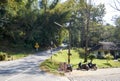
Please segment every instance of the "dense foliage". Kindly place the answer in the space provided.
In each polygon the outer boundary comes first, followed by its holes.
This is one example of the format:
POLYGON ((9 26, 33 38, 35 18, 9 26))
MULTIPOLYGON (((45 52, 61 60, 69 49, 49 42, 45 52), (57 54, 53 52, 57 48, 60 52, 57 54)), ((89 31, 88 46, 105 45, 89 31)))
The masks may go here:
POLYGON ((102 19, 105 14, 105 8, 104 4, 94 5, 92 3, 88 3, 84 0, 67 0, 66 2, 62 3, 58 0, 0 0, 0 47, 5 46, 9 47, 10 46, 15 46, 13 47, 19 46, 19 48, 25 47, 26 48, 33 48, 35 43, 38 42, 41 48, 43 47, 47 47, 51 46, 51 42, 52 40, 55 46, 59 46, 63 41, 67 43, 68 41, 68 26, 70 30, 70 32, 71 46, 76 47, 86 47, 86 49, 91 46, 97 45, 96 44, 100 41, 119 41, 120 36, 119 35, 119 21, 120 23, 119 17, 116 21, 116 23, 117 27, 114 27, 108 24, 107 25, 103 25, 103 21, 102 19), (57 22, 62 25, 64 26, 62 27, 61 27, 55 24, 55 22, 57 22))
POLYGON ((58 26, 54 24, 54 22, 58 22, 62 24, 68 21, 68 20, 70 16, 69 14, 70 10, 69 5, 65 5, 69 2, 66 2, 66 4, 62 4, 57 1, 59 0, 54 0, 51 2, 48 0, 39 0, 41 1, 33 0, 7 0, 3 1, 0 1, 0 45, 5 44, 14 45, 18 45, 31 48, 34 46, 35 42, 38 42, 40 45, 40 47, 46 47, 50 46, 51 41, 53 41, 56 46, 57 44, 57 46, 61 44, 66 34, 67 30, 64 28, 58 27, 58 26))

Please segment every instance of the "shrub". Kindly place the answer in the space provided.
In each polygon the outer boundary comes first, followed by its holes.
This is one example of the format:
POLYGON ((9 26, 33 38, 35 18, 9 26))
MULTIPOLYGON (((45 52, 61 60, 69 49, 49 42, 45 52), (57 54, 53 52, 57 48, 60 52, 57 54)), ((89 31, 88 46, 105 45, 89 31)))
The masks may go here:
POLYGON ((120 63, 120 58, 118 60, 120 63))
POLYGON ((94 54, 91 54, 87 57, 91 60, 91 64, 92 62, 96 57, 94 54))
POLYGON ((78 49, 79 55, 81 58, 84 58, 85 50, 83 48, 79 48, 81 49, 78 49))
POLYGON ((80 48, 72 47, 73 50, 78 50, 80 48))
POLYGON ((0 61, 2 61, 6 59, 7 55, 6 53, 0 52, 0 61))
POLYGON ((109 53, 105 55, 105 56, 107 63, 112 59, 115 58, 109 53))
POLYGON ((57 48, 56 44, 53 44, 53 48, 57 48))
POLYGON ((42 62, 40 66, 45 72, 45 70, 49 71, 53 70, 54 71, 58 69, 59 65, 58 63, 54 62, 53 62, 49 59, 45 60, 43 63, 42 62))

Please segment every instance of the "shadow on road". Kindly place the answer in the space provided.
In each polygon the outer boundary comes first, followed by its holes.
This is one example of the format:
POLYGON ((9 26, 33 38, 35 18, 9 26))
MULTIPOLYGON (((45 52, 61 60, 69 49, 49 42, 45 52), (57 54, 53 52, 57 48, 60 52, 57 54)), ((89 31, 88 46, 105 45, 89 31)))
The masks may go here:
MULTIPOLYGON (((45 73, 45 72, 40 70, 39 65, 42 61, 43 63, 43 61, 51 56, 51 54, 50 50, 46 50, 48 51, 42 51, 44 52, 37 53, 33 55, 31 55, 20 60, 18 60, 11 62, 4 64, 6 63, 1 64, 0 67, 0 76, 10 76, 11 74, 11 76, 19 74, 23 74, 36 75, 40 74, 44 75, 45 73)), ((53 54, 63 48, 60 47, 58 48, 53 49, 53 54)))

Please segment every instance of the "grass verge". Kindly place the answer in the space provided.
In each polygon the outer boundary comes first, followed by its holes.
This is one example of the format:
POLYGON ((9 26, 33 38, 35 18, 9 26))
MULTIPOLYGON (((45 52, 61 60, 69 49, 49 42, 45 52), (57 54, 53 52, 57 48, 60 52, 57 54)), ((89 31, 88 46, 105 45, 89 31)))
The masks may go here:
POLYGON ((59 74, 57 75, 64 75, 64 73, 62 72, 60 72, 57 70, 59 66, 59 63, 51 61, 51 59, 49 59, 45 60, 45 61, 41 63, 40 67, 43 71, 55 74, 55 75, 59 74))
POLYGON ((0 52, 0 61, 7 61, 19 59, 27 56, 31 54, 27 53, 19 53, 7 52, 0 52))
MULTIPOLYGON (((67 50, 63 50, 59 51, 59 52, 55 54, 51 57, 43 62, 40 66, 40 68, 47 72, 54 73, 59 73, 58 70, 59 64, 62 62, 66 62, 67 63, 68 54, 67 56, 68 52, 67 50)), ((97 67, 100 68, 113 68, 120 67, 120 62, 118 61, 111 60, 107 63, 108 62, 104 59, 95 59, 94 58, 93 63, 97 64, 97 67)), ((85 61, 81 58, 80 57, 79 53, 75 50, 71 50, 71 55, 72 53, 71 58, 71 62, 70 62, 72 65, 73 69, 76 69, 78 67, 78 63, 81 62, 85 61)), ((90 60, 87 61, 90 62, 90 60)))

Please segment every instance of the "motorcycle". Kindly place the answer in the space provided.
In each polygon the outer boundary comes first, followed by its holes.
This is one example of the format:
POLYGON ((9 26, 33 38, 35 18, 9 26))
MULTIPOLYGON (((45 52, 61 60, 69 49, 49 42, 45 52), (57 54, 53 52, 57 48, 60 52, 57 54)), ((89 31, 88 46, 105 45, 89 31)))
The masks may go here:
POLYGON ((72 72, 72 65, 70 64, 67 65, 67 70, 72 72))
POLYGON ((90 62, 89 64, 88 62, 88 65, 90 69, 97 70, 97 68, 96 64, 94 64, 90 62))
POLYGON ((78 65, 78 70, 83 69, 87 70, 88 72, 89 68, 88 64, 82 64, 81 61, 78 65))
POLYGON ((97 68, 96 64, 92 64, 91 62, 87 64, 82 64, 81 61, 78 65, 78 70, 83 69, 87 70, 88 71, 90 69, 97 70, 97 68))

